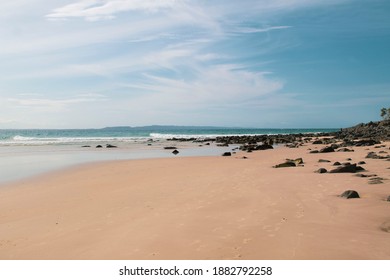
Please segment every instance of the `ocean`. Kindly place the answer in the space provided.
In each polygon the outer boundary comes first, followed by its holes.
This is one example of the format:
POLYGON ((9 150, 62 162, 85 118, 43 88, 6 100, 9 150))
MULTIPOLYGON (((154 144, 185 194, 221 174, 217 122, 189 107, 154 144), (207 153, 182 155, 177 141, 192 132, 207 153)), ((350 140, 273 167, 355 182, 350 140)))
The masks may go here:
POLYGON ((176 157, 201 156, 215 156, 234 149, 238 145, 232 145, 228 147, 220 147, 213 143, 209 145, 194 144, 190 142, 168 142, 167 139, 174 138, 192 138, 203 139, 229 135, 253 135, 276 134, 332 132, 338 129, 265 129, 243 128, 195 127, 161 126, 148 126, 146 127, 114 127, 98 129, 0 129, 0 184, 32 177, 45 173, 82 164, 104 161, 176 157), (171 150, 164 149, 165 146, 175 145, 180 151, 178 155, 173 155, 171 150), (116 146, 118 148, 105 148, 108 144, 116 146), (103 147, 97 150, 98 145, 103 147))
POLYGON ((143 127, 111 127, 99 129, 0 129, 0 146, 21 145, 21 146, 36 145, 57 145, 84 144, 102 142, 123 142, 130 143, 138 141, 153 139, 186 138, 212 138, 217 136, 236 135, 253 135, 276 134, 310 133, 327 132, 335 131, 338 129, 273 129, 251 128, 235 128, 213 127, 196 127, 174 126, 145 126, 143 127))

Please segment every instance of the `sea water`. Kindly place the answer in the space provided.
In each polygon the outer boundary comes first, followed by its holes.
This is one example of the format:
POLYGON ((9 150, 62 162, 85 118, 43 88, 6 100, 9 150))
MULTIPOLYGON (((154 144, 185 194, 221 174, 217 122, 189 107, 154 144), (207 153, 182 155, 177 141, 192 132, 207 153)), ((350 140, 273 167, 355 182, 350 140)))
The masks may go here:
POLYGON ((46 172, 78 164, 109 160, 118 160, 171 157, 194 156, 204 156, 219 155, 236 147, 219 147, 214 144, 199 147, 201 143, 196 144, 181 142, 168 143, 167 139, 174 138, 187 138, 206 139, 229 135, 253 135, 276 134, 307 133, 330 132, 337 129, 265 129, 243 128, 195 127, 157 126, 150 126, 146 127, 116 127, 96 129, 0 129, 0 183, 9 182, 46 172), (173 144, 178 145, 180 153, 176 156, 172 154, 172 150, 165 150, 164 147, 173 144), (113 145, 118 148, 106 148, 107 144, 113 145), (96 148, 100 144, 102 148, 96 148))

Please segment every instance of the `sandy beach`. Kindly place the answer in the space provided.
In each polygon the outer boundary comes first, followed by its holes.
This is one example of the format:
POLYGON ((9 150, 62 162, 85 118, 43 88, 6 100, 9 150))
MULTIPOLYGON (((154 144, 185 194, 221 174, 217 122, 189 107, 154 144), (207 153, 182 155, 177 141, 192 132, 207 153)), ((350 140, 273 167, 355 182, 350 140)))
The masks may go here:
POLYGON ((369 151, 390 153, 390 142, 383 142, 381 147, 353 147, 355 152, 309 153, 310 149, 322 149, 325 145, 307 144, 298 148, 280 147, 276 149, 249 153, 239 152, 230 157, 214 156, 127 160, 120 160, 101 163, 84 164, 6 185, 0 186, 0 259, 191 259, 359 259, 390 259, 390 202, 386 201, 390 193, 390 162, 383 159, 365 158, 369 151), (315 173, 319 168, 334 169, 334 161, 346 162, 348 157, 353 164, 365 160, 363 175, 375 174, 385 179, 379 184, 369 184, 370 177, 361 178, 351 173, 315 173), (303 158, 303 166, 284 168, 272 168, 277 164, 284 162, 286 158, 303 158), (355 190, 360 194, 360 199, 346 199, 338 196, 346 190, 355 190), (323 163, 318 159, 325 159, 331 161, 323 163))

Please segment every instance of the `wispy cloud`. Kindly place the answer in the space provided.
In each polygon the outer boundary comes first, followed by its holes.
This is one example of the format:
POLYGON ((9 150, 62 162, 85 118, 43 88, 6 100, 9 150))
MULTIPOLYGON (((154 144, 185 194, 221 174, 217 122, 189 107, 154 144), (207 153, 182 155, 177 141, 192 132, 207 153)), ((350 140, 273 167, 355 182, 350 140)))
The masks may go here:
MULTIPOLYGON (((212 108, 222 111, 231 108, 270 105, 293 103, 294 96, 281 96, 280 92, 285 89, 287 82, 268 62, 275 58, 266 56, 297 45, 292 40, 295 23, 284 20, 283 14, 309 7, 332 5, 350 0, 294 0, 288 1, 276 0, 208 1, 176 0, 104 0, 43 1, 16 0, 0 3, 0 8, 7 16, 0 17, 2 40, 0 47, 0 57, 2 64, 0 71, 0 83, 2 87, 0 98, 8 112, 20 112, 27 108, 42 118, 45 112, 58 122, 60 117, 54 118, 54 113, 70 110, 75 118, 82 115, 81 111, 85 106, 89 112, 88 117, 93 124, 94 118, 101 120, 101 110, 109 108, 113 123, 137 118, 137 113, 145 118, 144 111, 159 120, 158 114, 165 114, 175 120, 178 111, 206 111, 212 108), (79 92, 95 92, 105 96, 82 96, 79 92), (17 95, 24 92, 37 92, 37 96, 17 95)), ((15 113, 8 119, 18 119, 20 114, 15 113)))

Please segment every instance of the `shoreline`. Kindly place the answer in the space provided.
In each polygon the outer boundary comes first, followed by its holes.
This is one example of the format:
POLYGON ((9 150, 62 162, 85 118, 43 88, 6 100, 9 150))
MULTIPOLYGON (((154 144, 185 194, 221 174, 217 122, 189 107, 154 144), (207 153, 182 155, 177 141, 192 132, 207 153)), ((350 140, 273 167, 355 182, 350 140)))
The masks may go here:
POLYGON ((307 143, 295 148, 282 147, 271 150, 247 152, 240 151, 230 157, 215 156, 125 160, 86 164, 10 184, 0 188, 0 231, 2 235, 0 243, 0 259, 348 259, 390 259, 389 231, 390 221, 389 209, 390 203, 386 199, 389 194, 389 160, 365 158, 368 152, 389 151, 390 142, 384 142, 385 147, 353 147, 354 152, 310 153, 313 149, 320 149, 326 146, 307 143), (333 169, 332 163, 336 161, 344 162, 351 157, 351 162, 366 161, 364 175, 376 174, 384 180, 379 184, 369 184, 370 177, 362 178, 350 173, 334 174, 327 173, 323 174, 315 173, 319 168, 333 169), (294 159, 303 157, 304 166, 285 168, 271 168, 289 158, 294 159), (359 191, 360 199, 345 199, 338 196, 347 189, 359 191), (318 159, 328 159, 329 163, 319 163, 318 159))
POLYGON ((0 168, 2 171, 2 175, 0 179, 0 187, 5 184, 21 180, 30 178, 51 172, 69 168, 76 165, 117 160, 132 160, 148 158, 164 158, 179 157, 219 155, 237 147, 237 144, 230 147, 219 147, 214 144, 207 146, 198 147, 200 143, 195 143, 168 141, 154 141, 152 146, 148 146, 151 142, 146 141, 135 143, 122 143, 112 142, 106 145, 113 145, 118 148, 106 148, 105 144, 97 143, 93 144, 89 143, 89 147, 84 147, 78 144, 68 145, 50 145, 28 146, 0 146, 0 168), (172 150, 163 149, 168 146, 177 146, 179 153, 173 156, 172 150), (100 149, 94 147, 99 144, 104 148, 100 149))

